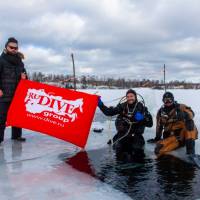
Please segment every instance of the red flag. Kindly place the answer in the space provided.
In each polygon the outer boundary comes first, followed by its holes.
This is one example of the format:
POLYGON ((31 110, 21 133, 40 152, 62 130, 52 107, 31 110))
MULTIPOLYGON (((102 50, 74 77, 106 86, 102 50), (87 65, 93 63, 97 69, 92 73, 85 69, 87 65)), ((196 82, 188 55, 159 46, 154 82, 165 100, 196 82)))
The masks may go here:
POLYGON ((86 144, 89 132, 96 108, 98 100, 98 96, 56 87, 27 80, 21 80, 18 86, 14 96, 13 100, 9 109, 7 120, 7 126, 14 126, 28 129, 39 132, 44 133, 49 135, 72 143, 83 148, 86 144))

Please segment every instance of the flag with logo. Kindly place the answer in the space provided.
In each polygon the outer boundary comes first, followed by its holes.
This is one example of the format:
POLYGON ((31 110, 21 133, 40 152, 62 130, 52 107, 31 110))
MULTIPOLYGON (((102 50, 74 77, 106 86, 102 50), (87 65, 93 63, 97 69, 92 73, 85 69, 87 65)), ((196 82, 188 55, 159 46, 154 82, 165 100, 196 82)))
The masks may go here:
POLYGON ((47 134, 54 137, 67 141, 76 145, 83 148, 85 147, 92 122, 97 105, 98 100, 98 96, 89 94, 83 92, 79 92, 57 87, 32 81, 26 80, 21 80, 17 88, 12 102, 8 112, 7 121, 7 126, 12 126, 19 127, 47 134))

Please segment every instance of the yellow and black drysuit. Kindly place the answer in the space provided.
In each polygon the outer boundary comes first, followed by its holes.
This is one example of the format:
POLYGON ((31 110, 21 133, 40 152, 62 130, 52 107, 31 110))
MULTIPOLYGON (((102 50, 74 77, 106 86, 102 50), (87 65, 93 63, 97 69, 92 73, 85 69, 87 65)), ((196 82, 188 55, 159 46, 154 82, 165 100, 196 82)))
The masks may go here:
POLYGON ((186 150, 187 154, 195 154, 195 141, 197 138, 198 132, 193 120, 194 116, 194 113, 191 108, 183 104, 179 104, 175 102, 170 106, 162 106, 159 110, 157 114, 156 135, 156 141, 158 141, 156 145, 155 152, 158 155, 162 155, 163 153, 171 151, 179 147, 186 145, 186 150))

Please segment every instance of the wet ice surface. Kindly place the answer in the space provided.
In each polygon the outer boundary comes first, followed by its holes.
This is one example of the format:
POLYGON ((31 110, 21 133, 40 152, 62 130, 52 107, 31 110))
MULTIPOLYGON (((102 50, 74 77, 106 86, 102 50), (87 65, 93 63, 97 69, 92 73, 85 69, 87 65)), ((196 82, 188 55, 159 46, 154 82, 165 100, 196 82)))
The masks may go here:
MULTIPOLYGON (((6 140, 4 144, 0 149, 0 199, 27 199, 25 200, 34 199, 73 199, 93 199, 94 197, 98 199, 109 199, 113 198, 118 199, 128 199, 128 197, 122 193, 115 191, 112 187, 105 184, 91 176, 82 172, 75 170, 63 160, 61 155, 66 152, 70 155, 75 153, 78 150, 73 146, 61 141, 50 138, 50 137, 28 132, 24 132, 27 139, 27 143, 14 142, 10 140, 6 136, 6 140)), ((6 135, 10 135, 8 129, 6 135)))
MULTIPOLYGON (((114 152, 106 144, 109 137, 115 133, 114 121, 109 122, 108 118, 105 118, 98 109, 92 127, 104 128, 103 133, 93 133, 92 130, 86 147, 86 151, 82 151, 74 146, 60 140, 26 130, 23 132, 28 141, 24 143, 10 141, 10 129, 6 129, 6 136, 4 144, 0 146, 0 199, 18 199, 22 200, 37 199, 65 199, 69 200, 110 199, 175 199, 197 199, 200 195, 200 176, 199 169, 180 159, 184 153, 184 149, 175 152, 176 158, 170 155, 156 161, 153 151, 154 146, 146 144, 146 157, 142 167, 125 170, 121 170, 118 166, 114 152)), ((154 115, 160 104, 160 98, 162 91, 141 90, 140 92, 144 95, 150 110, 154 115)), ((191 93, 197 100, 200 96, 196 91, 176 91, 177 96, 193 107, 197 114, 195 119, 196 123, 200 120, 199 115, 200 110, 199 105, 196 101, 191 100, 191 93)), ((109 90, 101 93, 103 102, 123 95, 125 91, 112 91, 112 95, 109 90)), ((152 129, 146 129, 145 140, 154 136, 155 127, 152 129)), ((196 150, 200 153, 199 141, 198 139, 196 150)), ((108 102, 109 105, 114 105, 118 102, 108 102)), ((199 129, 199 123, 197 125, 199 129)))

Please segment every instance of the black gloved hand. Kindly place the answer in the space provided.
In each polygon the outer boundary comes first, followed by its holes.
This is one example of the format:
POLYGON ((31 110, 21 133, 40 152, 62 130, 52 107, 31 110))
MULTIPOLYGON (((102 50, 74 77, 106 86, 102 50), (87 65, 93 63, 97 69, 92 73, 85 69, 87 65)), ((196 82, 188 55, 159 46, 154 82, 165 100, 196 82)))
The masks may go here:
POLYGON ((100 96, 98 98, 98 107, 102 107, 103 103, 100 96))
POLYGON ((148 140, 146 141, 149 143, 155 143, 159 141, 161 139, 156 137, 148 140))
POLYGON ((156 142, 154 138, 150 139, 148 139, 147 142, 150 143, 155 143, 156 142))

